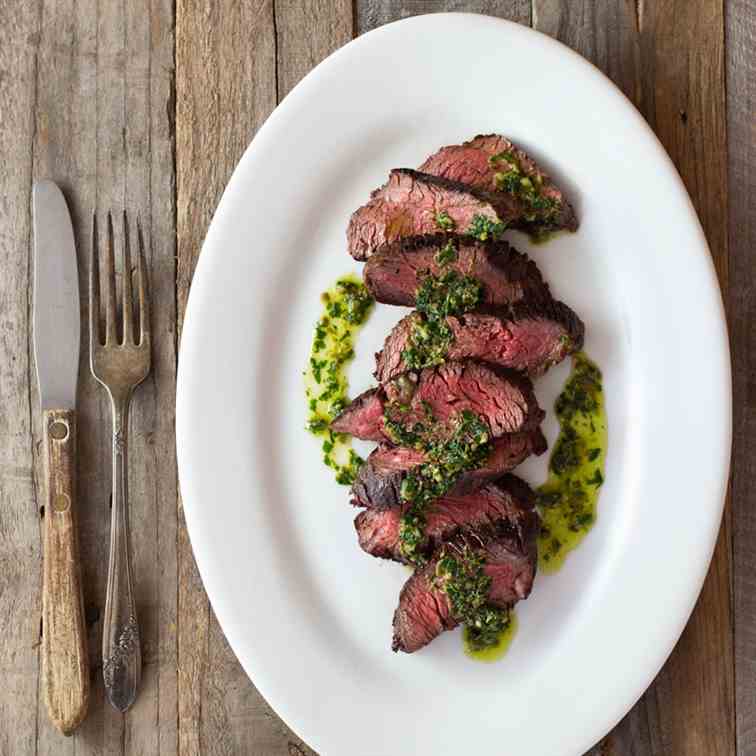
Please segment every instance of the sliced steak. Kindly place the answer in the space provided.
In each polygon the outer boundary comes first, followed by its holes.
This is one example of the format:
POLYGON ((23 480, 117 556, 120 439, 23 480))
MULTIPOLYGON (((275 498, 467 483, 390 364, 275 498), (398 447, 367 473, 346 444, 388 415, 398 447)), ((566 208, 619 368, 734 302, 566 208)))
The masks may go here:
POLYGON ((440 590, 433 587, 432 582, 435 573, 436 561, 434 560, 415 572, 405 583, 400 593, 399 604, 393 616, 393 627, 392 650, 412 653, 424 647, 443 632, 457 627, 459 623, 452 617, 450 604, 446 595, 440 590))
POLYGON ((537 567, 536 539, 540 525, 539 517, 531 505, 518 508, 492 523, 475 528, 463 528, 454 539, 437 550, 429 562, 410 577, 400 593, 399 604, 394 616, 392 650, 410 653, 419 650, 443 632, 457 626, 448 597, 434 582, 437 563, 444 550, 461 550, 468 548, 481 554, 485 559, 484 571, 492 580, 488 596, 489 604, 502 608, 508 608, 518 601, 527 598, 531 591, 537 567))
POLYGON ((365 391, 356 397, 331 423, 331 429, 336 432, 349 434, 357 438, 368 440, 382 441, 387 440, 384 430, 384 416, 385 394, 379 386, 365 391))
POLYGON ((469 237, 441 234, 403 238, 383 248, 371 256, 363 270, 364 281, 371 294, 377 301, 388 304, 411 306, 415 304, 416 291, 423 277, 430 274, 437 277, 450 270, 473 277, 482 284, 481 305, 505 305, 525 299, 533 301, 549 298, 549 291, 535 263, 509 246, 508 242, 490 240, 483 242, 469 237), (450 242, 456 251, 456 258, 442 263, 445 256, 439 254, 450 242))
POLYGON ((366 260, 380 247, 403 237, 422 234, 432 234, 441 230, 454 230, 464 234, 471 226, 477 215, 496 223, 500 220, 487 193, 453 181, 407 169, 393 169, 390 174, 388 183, 372 192, 370 201, 352 214, 347 231, 348 252, 357 260, 366 260), (439 225, 438 218, 444 212, 450 220, 448 229, 444 229, 439 225))
MULTIPOLYGON (((584 336, 584 324, 568 306, 554 299, 535 303, 519 302, 504 310, 475 312, 455 317, 446 317, 454 339, 447 353, 447 359, 454 361, 470 358, 524 372, 532 376, 538 376, 583 346, 584 336)), ((382 384, 407 371, 403 356, 408 347, 414 323, 424 317, 415 311, 400 321, 388 335, 382 351, 377 354, 375 376, 382 384)))
POLYGON ((453 430, 453 420, 467 409, 487 423, 492 439, 510 433, 534 429, 545 416, 538 404, 529 379, 512 372, 501 370, 473 362, 450 362, 439 366, 405 374, 381 387, 364 392, 348 406, 330 425, 333 430, 366 440, 391 441, 396 439, 386 428, 385 417, 407 430, 433 426, 435 439, 441 439, 453 430))
MULTIPOLYGON (((426 557, 440 546, 442 542, 450 540, 464 528, 477 528, 492 524, 499 519, 510 517, 520 509, 532 509, 534 497, 531 488, 520 479, 508 474, 473 493, 462 496, 445 496, 432 503, 426 511, 425 540, 414 551, 426 557)), ((401 519, 409 505, 384 510, 367 509, 358 514, 355 520, 355 526, 361 548, 371 555, 400 562, 406 561, 401 551, 399 534, 401 519)))
POLYGON ((505 137, 498 135, 480 135, 463 144, 446 146, 428 158, 420 167, 420 171, 449 179, 489 193, 494 207, 502 220, 513 227, 537 234, 560 229, 577 230, 578 222, 573 209, 561 191, 527 154, 505 137), (519 176, 530 182, 528 189, 535 191, 540 201, 534 204, 528 197, 518 179, 512 187, 508 180, 519 176), (505 155, 513 156, 514 162, 507 161, 505 155))
MULTIPOLYGON (((403 447, 379 446, 369 456, 358 472, 352 488, 352 503, 356 506, 378 509, 400 508, 404 505, 400 492, 402 482, 407 472, 425 461, 423 452, 403 447)), ((490 455, 483 467, 463 473, 447 493, 446 497, 460 497, 474 492, 513 469, 532 454, 540 455, 547 449, 546 441, 540 429, 528 432, 508 435, 494 441, 490 455)))

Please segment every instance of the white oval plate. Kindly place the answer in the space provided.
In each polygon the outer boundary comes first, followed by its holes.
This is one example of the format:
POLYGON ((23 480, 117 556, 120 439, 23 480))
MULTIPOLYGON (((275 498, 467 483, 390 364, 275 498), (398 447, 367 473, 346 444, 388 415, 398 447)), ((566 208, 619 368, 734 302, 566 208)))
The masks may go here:
MULTIPOLYGON (((704 580, 720 522, 729 462, 731 401, 728 345, 719 290, 702 229, 673 165, 640 115, 604 76, 567 47, 522 26, 476 15, 448 14, 414 18, 381 28, 354 41, 323 62, 296 87, 259 132, 234 173, 212 223, 193 283, 182 339, 177 402, 177 438, 181 488, 191 540, 206 589, 229 641, 255 685, 293 729, 324 756, 507 753, 519 756, 580 755, 619 720, 653 679, 684 627, 704 580), (437 147, 489 132, 508 134, 537 157, 565 188, 581 219, 580 231, 533 249, 515 234, 516 245, 531 252, 556 293, 581 314, 587 325, 586 351, 604 368, 610 445, 597 525, 558 575, 538 577, 532 597, 518 607, 519 630, 507 656, 495 664, 474 663, 462 653, 460 633, 449 633, 412 657, 390 653, 391 617, 406 570, 368 557, 357 547, 347 493, 320 462, 319 444, 303 430, 306 413, 301 379, 321 293, 341 274, 361 268, 346 253, 344 232, 350 214, 395 166, 416 166, 437 147)), ((355 393, 369 385, 373 352, 401 310, 380 305, 359 341, 351 388, 355 393)), ((568 371, 565 363, 538 383, 537 393, 548 409, 568 371)), ((523 466, 522 474, 535 484, 544 476, 545 458, 523 466)), ((557 425, 549 412, 546 433, 553 443, 557 425)))

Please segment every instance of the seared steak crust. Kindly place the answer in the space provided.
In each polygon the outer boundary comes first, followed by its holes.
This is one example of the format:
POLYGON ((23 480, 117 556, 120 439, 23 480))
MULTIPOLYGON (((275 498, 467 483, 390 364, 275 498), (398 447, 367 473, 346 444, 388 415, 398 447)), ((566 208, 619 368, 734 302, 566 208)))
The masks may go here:
POLYGON ((481 305, 506 305, 526 298, 532 301, 549 298, 548 288, 534 262, 511 247, 507 242, 490 240, 484 241, 454 234, 436 234, 402 238, 380 249, 369 258, 363 270, 364 281, 371 294, 377 301, 388 304, 411 306, 415 304, 416 291, 422 278, 430 274, 437 277, 451 270, 474 278, 482 284, 481 305), (441 265, 437 259, 438 252, 450 243, 456 249, 456 259, 441 265))
MULTIPOLYGON (((483 553, 486 561, 484 571, 492 580, 487 602, 505 609, 530 595, 535 576, 537 563, 536 539, 540 526, 540 520, 532 505, 526 505, 491 523, 475 528, 463 528, 449 543, 449 547, 459 549, 469 548, 483 553)), ((443 591, 434 585, 437 562, 440 556, 440 548, 425 566, 417 570, 408 580, 400 593, 399 604, 394 615, 392 650, 410 653, 419 650, 445 630, 452 629, 458 624, 452 614, 449 599, 443 591)))
MULTIPOLYGON (((401 447, 379 446, 369 456, 358 472, 352 487, 352 503, 357 506, 380 509, 402 507, 403 503, 400 492, 402 481, 409 470, 424 461, 424 453, 401 447)), ((547 449, 546 441, 540 429, 528 432, 508 435, 494 441, 492 451, 483 467, 464 473, 446 495, 451 497, 464 496, 475 491, 513 469, 532 454, 540 455, 547 449)))
POLYGON ((387 412, 393 420, 406 428, 414 427, 418 423, 428 423, 430 413, 438 437, 452 430, 452 420, 464 411, 470 411, 487 423, 492 437, 531 429, 539 425, 545 414, 538 405, 531 381, 516 373, 469 361, 446 363, 437 367, 409 373, 381 387, 365 392, 343 410, 330 426, 334 431, 346 433, 365 440, 391 441, 392 437, 386 428, 384 418, 387 412), (392 409, 399 404, 403 409, 392 409))
MULTIPOLYGON (((533 507, 533 493, 527 484, 513 475, 507 474, 496 481, 485 486, 476 492, 461 496, 445 496, 432 503, 426 511, 425 542, 415 548, 415 552, 427 557, 445 541, 450 540, 464 528, 476 528, 492 524, 499 519, 510 517, 516 510, 533 507)), ((399 532, 401 519, 409 505, 405 504, 400 507, 385 509, 367 509, 358 514, 355 520, 355 526, 361 548, 371 555, 400 562, 406 562, 400 548, 399 532)))
MULTIPOLYGON (((562 361, 565 357, 582 348, 584 339, 584 325, 577 315, 564 303, 550 299, 538 302, 520 301, 505 309, 483 310, 446 319, 454 338, 447 355, 449 360, 456 361, 470 358, 524 372, 533 377, 541 375, 550 367, 562 361)), ((415 312, 402 319, 386 338, 383 350, 376 355, 375 377, 383 384, 408 370, 402 355, 409 345, 414 322, 423 316, 415 312)))
POLYGON ((458 182, 408 169, 394 169, 390 173, 388 182, 372 192, 370 201, 352 214, 347 231, 348 252, 357 260, 366 260, 379 248, 403 237, 422 234, 433 234, 439 230, 438 215, 445 212, 457 231, 463 233, 468 230, 476 216, 482 216, 495 223, 500 220, 491 202, 491 193, 472 188, 458 182))
POLYGON ((508 139, 499 135, 478 135, 473 139, 460 145, 445 146, 428 158, 420 167, 420 171, 444 177, 486 192, 501 219, 513 227, 528 231, 543 231, 564 229, 572 231, 577 230, 578 222, 573 209, 559 188, 525 151, 515 145, 508 139), (556 203, 559 212, 547 215, 537 214, 533 219, 531 209, 518 195, 497 189, 495 175, 501 168, 489 159, 506 152, 514 155, 523 174, 540 186, 540 194, 556 203))

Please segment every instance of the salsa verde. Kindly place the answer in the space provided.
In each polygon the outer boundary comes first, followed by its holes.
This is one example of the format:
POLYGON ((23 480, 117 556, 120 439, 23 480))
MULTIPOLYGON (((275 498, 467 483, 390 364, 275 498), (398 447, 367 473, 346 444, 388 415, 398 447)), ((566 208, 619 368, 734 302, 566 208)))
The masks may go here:
POLYGON ((537 490, 537 500, 542 518, 542 527, 539 539, 539 568, 546 573, 553 573, 561 567, 568 553, 577 547, 595 522, 597 501, 604 478, 604 470, 607 445, 607 427, 601 371, 583 352, 573 355, 571 373, 554 406, 560 425, 560 432, 550 458, 548 479, 537 490))
POLYGON ((315 435, 323 438, 322 447, 324 463, 335 471, 336 481, 343 485, 351 485, 363 460, 351 447, 351 437, 345 434, 335 433, 330 429, 330 423, 349 402, 348 391, 347 367, 354 357, 354 343, 357 334, 370 315, 374 302, 363 283, 355 276, 346 276, 341 278, 329 289, 321 295, 323 311, 316 324, 307 368, 304 373, 305 393, 308 409, 307 429, 315 435))

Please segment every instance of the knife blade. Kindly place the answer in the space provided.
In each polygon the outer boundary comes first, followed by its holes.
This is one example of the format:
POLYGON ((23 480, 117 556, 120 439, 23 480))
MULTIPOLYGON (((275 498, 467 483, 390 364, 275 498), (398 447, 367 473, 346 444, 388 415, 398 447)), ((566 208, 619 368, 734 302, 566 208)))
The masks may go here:
POLYGON ((75 511, 76 497, 76 395, 80 340, 80 324, 78 272, 73 230, 67 205, 61 190, 50 180, 33 184, 32 197, 34 245, 33 343, 42 414, 45 458, 45 523, 44 530, 42 671, 45 699, 52 722, 65 734, 71 734, 86 715, 89 692, 88 656, 84 620, 75 511))
POLYGON ((57 185, 50 181, 40 181, 33 186, 33 209, 35 266, 33 320, 35 358, 42 409, 55 408, 73 409, 75 405, 80 345, 80 312, 77 262, 72 224, 65 199, 57 185))

